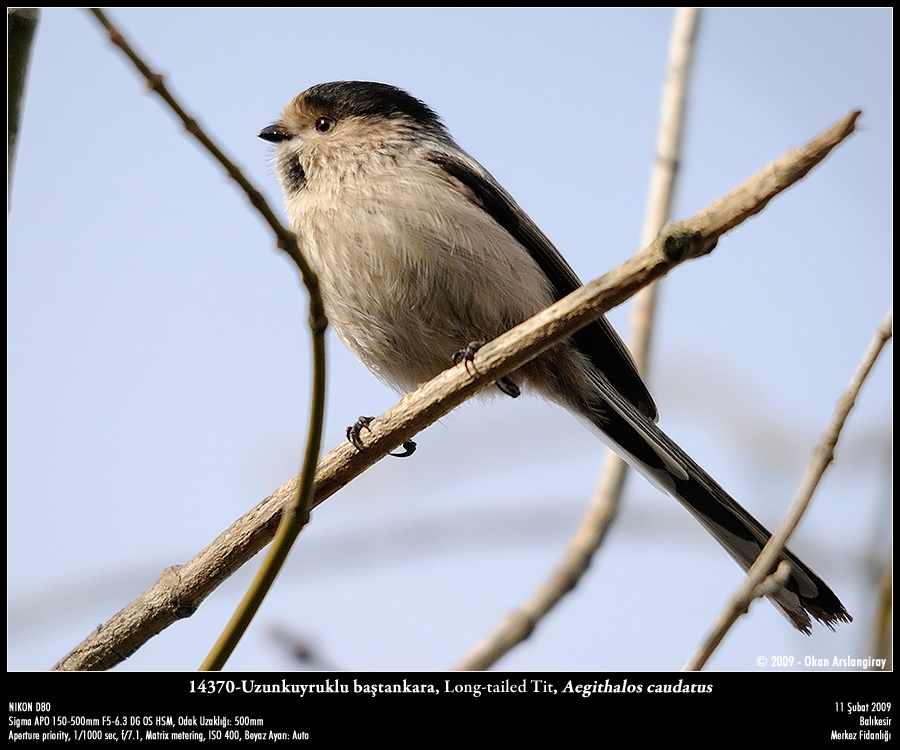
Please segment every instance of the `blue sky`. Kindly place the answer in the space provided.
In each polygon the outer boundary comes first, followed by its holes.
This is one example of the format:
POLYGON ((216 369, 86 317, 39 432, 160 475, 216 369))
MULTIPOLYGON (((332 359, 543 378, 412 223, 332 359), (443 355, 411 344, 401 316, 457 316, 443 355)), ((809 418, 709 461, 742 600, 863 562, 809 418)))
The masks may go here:
MULTIPOLYGON (((310 372, 305 296, 295 271, 233 185, 184 132, 82 10, 43 10, 27 91, 8 226, 8 666, 17 670, 45 669, 154 581, 164 568, 184 561, 297 471, 302 453, 310 372)), ((774 159, 861 107, 861 129, 805 180, 724 239, 711 257, 680 267, 664 283, 650 379, 664 429, 742 503, 772 527, 792 500, 811 450, 892 299, 892 11, 888 10, 709 10, 701 26, 675 219, 687 217, 774 159)), ((459 144, 489 169, 557 245, 583 279, 595 278, 637 251, 672 11, 650 9, 150 9, 111 9, 110 16, 280 211, 281 199, 259 131, 300 91, 323 80, 368 79, 400 85, 438 110, 459 144)), ((569 415, 532 398, 467 404, 421 435, 414 459, 385 461, 320 507, 230 669, 293 669, 271 632, 291 631, 311 640, 328 665, 348 669, 444 669, 453 663, 538 584, 561 553, 595 484, 603 447, 569 415)), ((680 668, 739 579, 739 568, 679 506, 634 475, 617 526, 577 590, 498 669, 667 670, 680 668)), ((866 385, 823 487, 791 546, 828 580, 855 617, 853 625, 803 638, 767 603, 756 604, 709 665, 714 669, 754 670, 760 654, 869 656, 874 583, 891 547, 892 353, 889 349, 866 385)), ((223 585, 190 620, 173 625, 119 668, 195 669, 237 602, 250 571, 223 585)), ((332 335, 325 449, 335 446, 359 414, 378 414, 397 400, 332 335)), ((627 318, 619 309, 609 316, 621 330, 627 318)))

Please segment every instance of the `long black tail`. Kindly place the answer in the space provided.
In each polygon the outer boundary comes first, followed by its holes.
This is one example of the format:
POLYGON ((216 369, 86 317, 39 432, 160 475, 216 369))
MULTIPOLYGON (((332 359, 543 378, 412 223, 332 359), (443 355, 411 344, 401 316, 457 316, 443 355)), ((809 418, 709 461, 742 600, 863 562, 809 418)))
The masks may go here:
MULTIPOLYGON (((595 380, 604 397, 589 407, 578 409, 595 424, 623 457, 663 490, 681 502, 719 542, 743 569, 748 570, 772 534, 742 507, 691 458, 647 417, 617 393, 601 374, 595 380)), ((791 574, 783 589, 770 598, 798 629, 807 634, 811 633, 811 616, 831 629, 839 622, 851 622, 852 618, 833 591, 809 566, 788 550, 784 550, 780 559, 790 562, 791 574)))

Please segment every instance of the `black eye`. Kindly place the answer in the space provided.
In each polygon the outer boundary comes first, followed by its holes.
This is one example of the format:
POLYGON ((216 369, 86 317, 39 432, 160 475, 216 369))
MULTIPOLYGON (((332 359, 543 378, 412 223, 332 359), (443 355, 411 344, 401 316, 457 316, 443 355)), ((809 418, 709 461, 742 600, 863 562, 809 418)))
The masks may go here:
POLYGON ((336 125, 335 120, 329 117, 322 116, 317 119, 314 126, 316 131, 322 133, 328 132, 336 125))

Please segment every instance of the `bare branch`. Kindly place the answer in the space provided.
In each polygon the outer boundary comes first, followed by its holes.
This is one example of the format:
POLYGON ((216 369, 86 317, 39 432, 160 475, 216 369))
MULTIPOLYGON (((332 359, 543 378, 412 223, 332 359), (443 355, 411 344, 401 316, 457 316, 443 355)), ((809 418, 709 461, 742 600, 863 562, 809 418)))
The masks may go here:
MULTIPOLYGON (((345 442, 323 457, 318 466, 313 508, 319 505, 386 454, 478 392, 563 339, 685 261, 711 253, 722 234, 761 210, 771 199, 804 176, 852 131, 861 112, 856 111, 802 148, 791 151, 696 216, 663 232, 650 246, 606 275, 588 284, 478 350, 473 363, 456 365, 417 389, 371 423, 363 452, 345 442)), ((296 479, 285 484, 224 532, 219 538, 182 567, 169 569, 157 584, 99 628, 54 668, 62 670, 107 669, 133 653, 141 644, 180 617, 188 616, 219 584, 271 540, 286 502, 296 490, 296 479)))
POLYGON ((276 540, 236 611, 200 668, 206 670, 220 669, 242 637, 274 582, 294 542, 308 521, 312 503, 316 464, 320 453, 324 418, 326 374, 325 349, 325 332, 327 325, 318 279, 299 247, 296 236, 282 225, 261 194, 177 100, 164 84, 163 76, 153 71, 100 9, 93 7, 90 11, 107 31, 112 43, 119 47, 145 78, 149 88, 157 93, 182 122, 186 130, 223 166, 230 177, 241 187, 253 206, 264 218, 275 234, 277 244, 288 254, 297 266, 309 295, 309 325, 311 330, 313 370, 310 414, 305 451, 298 483, 278 529, 276 540))
MULTIPOLYGON (((528 637, 536 625, 569 591, 573 590, 586 571, 617 513, 627 471, 627 464, 614 451, 607 449, 601 469, 601 478, 587 510, 557 567, 520 608, 507 615, 502 622, 455 665, 455 669, 466 671, 486 669, 515 645, 528 637)), ((641 246, 649 245, 659 233, 669 216, 680 153, 688 80, 700 9, 683 7, 676 12, 670 44, 666 82, 663 90, 655 165, 652 172, 644 223, 641 235, 641 246)), ((656 282, 639 291, 632 302, 629 347, 640 375, 646 376, 656 297, 656 282)))
POLYGON ((883 658, 885 662, 885 671, 892 671, 893 598, 892 577, 892 562, 888 560, 879 583, 879 593, 874 628, 874 655, 883 658))
POLYGON ((892 307, 877 330, 860 364, 836 406, 832 419, 815 450, 794 502, 786 515, 748 572, 747 576, 728 601, 705 638, 685 665, 683 670, 694 671, 701 670, 715 649, 736 620, 747 611, 751 601, 768 593, 758 589, 784 548, 803 515, 824 473, 834 458, 834 451, 847 417, 855 404, 859 391, 882 350, 892 335, 892 307))

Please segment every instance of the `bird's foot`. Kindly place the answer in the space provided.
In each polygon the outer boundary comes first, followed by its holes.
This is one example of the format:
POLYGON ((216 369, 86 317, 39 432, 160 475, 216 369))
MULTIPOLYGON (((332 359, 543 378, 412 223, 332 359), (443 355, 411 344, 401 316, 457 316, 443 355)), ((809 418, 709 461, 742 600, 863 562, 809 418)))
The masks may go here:
POLYGON ((364 450, 364 446, 361 440, 361 431, 369 429, 369 424, 373 421, 374 417, 360 416, 357 420, 354 425, 350 426, 346 429, 346 436, 348 441, 360 452, 364 450))
MULTIPOLYGON (((373 421, 374 417, 359 416, 355 424, 347 428, 346 433, 347 439, 358 451, 362 452, 365 449, 361 439, 361 431, 369 429, 369 424, 373 421)), ((393 453, 389 453, 390 456, 402 458, 410 456, 415 452, 417 445, 414 441, 408 440, 403 443, 401 447, 401 452, 393 453)))
POLYGON ((405 458, 410 456, 417 450, 417 445, 413 440, 408 440, 403 443, 401 447, 402 451, 394 453, 394 452, 387 454, 393 457, 405 458))
MULTIPOLYGON (((452 357, 452 363, 455 365, 462 361, 465 365, 467 372, 469 372, 468 364, 474 360, 475 353, 484 345, 484 342, 478 341, 473 341, 463 348, 454 353, 452 357)), ((511 376, 507 375, 496 381, 495 385, 505 394, 513 398, 517 398, 521 393, 520 389, 511 376)))
POLYGON ((455 352, 451 357, 453 365, 457 365, 461 362, 465 363, 466 372, 469 372, 469 363, 473 361, 476 353, 482 346, 483 348, 485 342, 481 341, 474 341, 469 343, 463 348, 455 352))
POLYGON ((495 385, 505 394, 513 398, 518 398, 521 393, 520 389, 511 376, 507 375, 496 381, 495 385))

